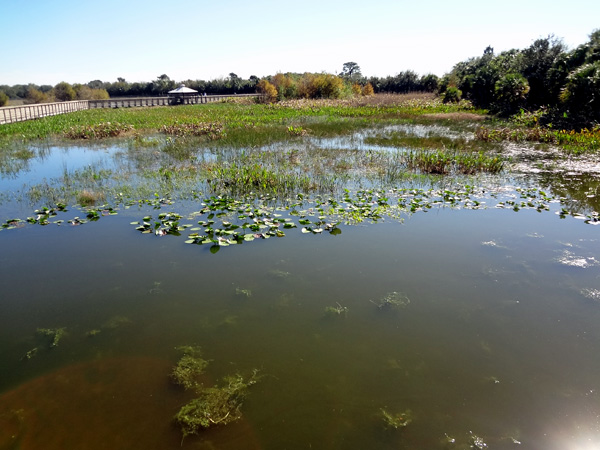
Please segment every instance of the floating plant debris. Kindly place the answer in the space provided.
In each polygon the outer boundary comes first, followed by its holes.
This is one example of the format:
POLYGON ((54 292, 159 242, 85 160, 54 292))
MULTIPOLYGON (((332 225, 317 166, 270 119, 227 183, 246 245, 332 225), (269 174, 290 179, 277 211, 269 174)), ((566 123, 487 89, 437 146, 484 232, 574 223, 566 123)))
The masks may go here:
POLYGON ((40 328, 37 329, 37 334, 43 336, 50 338, 50 347, 53 348, 57 346, 59 342, 66 332, 66 328, 61 328, 54 329, 40 328))
POLYGON ((396 413, 391 413, 385 409, 381 408, 381 413, 384 424, 386 428, 390 428, 397 429, 403 428, 409 425, 412 421, 412 414, 411 410, 406 410, 402 412, 396 413))
POLYGON ((252 292, 250 289, 246 289, 236 288, 235 293, 239 296, 251 297, 252 296, 252 292))
POLYGON ((325 314, 329 316, 335 316, 346 315, 348 311, 348 307, 343 306, 339 303, 336 303, 337 306, 327 306, 325 309, 325 314))
POLYGON ((401 309, 405 307, 410 303, 410 299, 403 293, 398 292, 394 291, 387 294, 381 298, 377 301, 370 300, 381 310, 386 309, 401 309))

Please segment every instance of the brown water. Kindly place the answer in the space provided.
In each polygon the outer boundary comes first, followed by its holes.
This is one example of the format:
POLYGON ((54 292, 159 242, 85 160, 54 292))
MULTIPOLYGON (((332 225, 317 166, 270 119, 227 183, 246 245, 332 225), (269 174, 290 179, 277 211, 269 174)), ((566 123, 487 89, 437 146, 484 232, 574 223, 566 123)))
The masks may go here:
POLYGON ((289 233, 285 238, 256 241, 210 253, 207 246, 186 245, 183 238, 140 235, 128 223, 143 216, 144 211, 127 212, 79 227, 28 227, 0 232, 0 449, 8 449, 286 449, 422 449, 451 448, 592 449, 600 446, 600 242, 597 228, 571 218, 559 220, 555 214, 491 209, 476 211, 442 209, 410 216, 405 222, 342 227, 341 236, 289 233), (180 355, 175 346, 199 344, 210 364, 204 381, 209 385, 230 374, 260 369, 263 379, 249 390, 241 421, 184 439, 172 421, 173 414, 194 395, 172 386, 168 374, 180 355), (391 292, 402 292, 411 302, 400 310, 379 309, 375 303, 391 292), (381 409, 393 414, 410 411, 411 422, 402 429, 385 428, 381 409), (66 328, 66 334, 54 349, 35 332, 37 328, 66 328), (349 309, 345 315, 327 316, 324 308, 339 304, 349 309), (36 345, 40 349, 29 361, 21 358, 36 345), (101 330, 91 338, 85 334, 91 330, 101 330), (248 297, 235 289, 252 291, 248 297))

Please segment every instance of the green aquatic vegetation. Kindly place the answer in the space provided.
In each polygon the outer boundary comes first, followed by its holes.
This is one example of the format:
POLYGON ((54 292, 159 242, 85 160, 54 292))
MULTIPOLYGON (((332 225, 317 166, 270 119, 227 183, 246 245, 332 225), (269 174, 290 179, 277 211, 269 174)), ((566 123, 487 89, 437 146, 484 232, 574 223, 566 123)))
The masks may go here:
POLYGON ((124 316, 117 315, 112 317, 105 322, 102 326, 102 328, 107 329, 115 329, 120 327, 124 325, 127 325, 132 323, 131 319, 128 318, 124 316))
POLYGON ((403 428, 409 425, 412 421, 412 414, 411 410, 406 410, 402 412, 392 413, 387 410, 382 408, 381 410, 381 416, 385 427, 388 428, 398 429, 403 428))
POLYGON ((39 350, 39 347, 35 347, 28 351, 27 351, 25 355, 23 356, 22 360, 29 360, 36 356, 39 350))
POLYGON ((50 339, 50 347, 52 348, 57 347, 60 340, 66 333, 66 328, 65 327, 61 328, 52 329, 44 328, 38 328, 36 332, 39 335, 46 337, 50 339))
POLYGON ((239 296, 251 297, 252 295, 252 291, 249 289, 244 289, 236 288, 235 293, 239 296))
POLYGON ((199 389, 203 386, 199 381, 199 377, 203 374, 205 369, 210 362, 202 358, 202 351, 200 347, 196 346, 184 346, 176 348, 183 354, 173 369, 170 376, 174 383, 183 387, 186 389, 199 389))
POLYGON ((213 122, 206 123, 202 122, 197 123, 177 123, 170 125, 163 125, 160 130, 160 132, 168 135, 183 136, 205 136, 212 140, 220 139, 225 136, 225 129, 223 123, 213 122))
POLYGON ((417 169, 424 173, 444 175, 453 172, 465 174, 472 174, 484 172, 491 173, 498 173, 504 168, 504 162, 502 158, 498 156, 489 156, 481 152, 477 153, 458 153, 438 150, 432 151, 427 151, 420 150, 407 152, 405 158, 407 168, 413 170, 417 169))
POLYGON ((410 304, 410 299, 403 293, 398 292, 394 291, 387 294, 382 297, 376 301, 370 300, 381 310, 391 309, 393 310, 402 309, 410 304))
POLYGON ((9 219, 4 222, 1 226, 2 229, 9 229, 7 230, 23 227, 25 222, 21 219, 15 218, 11 219, 9 219))
POLYGON ((183 434, 183 438, 193 434, 197 434, 202 430, 217 425, 225 425, 238 420, 242 417, 241 408, 249 387, 255 384, 258 380, 258 371, 254 370, 250 376, 245 378, 239 374, 225 377, 219 386, 198 389, 198 397, 183 406, 174 417, 175 422, 179 425, 183 434))
POLYGON ((96 336, 101 333, 101 330, 99 329, 93 329, 85 333, 87 337, 92 337, 96 336))
POLYGON ((65 137, 72 139, 98 139, 112 137, 116 137, 124 133, 134 131, 134 126, 117 122, 103 122, 98 124, 88 125, 80 125, 71 127, 64 132, 65 137))
POLYGON ((325 314, 328 316, 346 316, 348 311, 348 307, 343 306, 339 303, 335 302, 337 306, 327 306, 325 309, 325 314))
POLYGON ((269 275, 275 278, 282 279, 286 279, 292 274, 289 272, 277 269, 273 269, 268 272, 269 275))

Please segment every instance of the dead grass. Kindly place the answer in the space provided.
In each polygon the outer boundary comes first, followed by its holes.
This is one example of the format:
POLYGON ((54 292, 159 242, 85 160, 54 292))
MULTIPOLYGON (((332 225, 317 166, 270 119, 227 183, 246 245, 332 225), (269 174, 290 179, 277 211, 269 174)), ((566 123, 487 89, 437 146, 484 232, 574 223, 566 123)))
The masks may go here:
POLYGON ((283 101, 278 103, 279 106, 301 109, 324 107, 331 107, 344 106, 348 107, 365 106, 399 106, 413 104, 416 102, 429 102, 436 99, 436 95, 432 93, 414 92, 416 93, 398 94, 377 94, 370 96, 360 96, 347 99, 296 99, 283 101))
POLYGON ((423 117, 426 117, 436 119, 463 120, 466 121, 482 121, 486 119, 486 115, 464 112, 452 112, 448 113, 438 113, 424 114, 423 117))

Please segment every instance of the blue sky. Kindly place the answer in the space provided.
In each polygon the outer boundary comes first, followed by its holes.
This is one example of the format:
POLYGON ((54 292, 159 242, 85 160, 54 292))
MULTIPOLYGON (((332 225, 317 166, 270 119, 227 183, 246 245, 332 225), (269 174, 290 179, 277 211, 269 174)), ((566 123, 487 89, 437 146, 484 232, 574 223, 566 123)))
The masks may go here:
POLYGON ((115 81, 119 76, 129 81, 150 81, 165 73, 173 80, 221 78, 233 72, 244 78, 254 75, 260 77, 281 72, 340 72, 344 62, 357 61, 365 76, 386 76, 410 69, 421 75, 432 73, 441 76, 459 62, 481 54, 489 44, 497 53, 513 48, 526 49, 535 39, 553 34, 571 48, 586 42, 591 32, 600 27, 600 0, 573 0, 566 2, 531 0, 506 0, 501 2, 480 0, 428 1, 382 0, 361 1, 347 0, 305 0, 294 2, 263 0, 183 0, 176 2, 109 0, 98 2, 66 0, 0 0, 0 84, 55 84, 59 82, 86 83, 92 80, 115 81))

